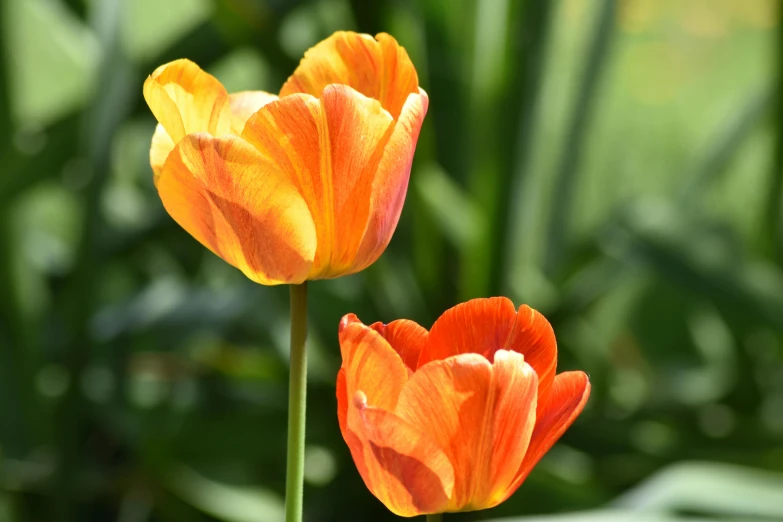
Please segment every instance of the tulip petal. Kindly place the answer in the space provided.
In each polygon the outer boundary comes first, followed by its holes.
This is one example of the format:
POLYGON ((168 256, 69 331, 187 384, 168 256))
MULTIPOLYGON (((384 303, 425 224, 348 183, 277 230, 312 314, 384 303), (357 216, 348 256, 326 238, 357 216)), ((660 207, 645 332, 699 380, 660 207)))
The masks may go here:
POLYGON ((314 220, 318 239, 318 247, 309 279, 330 278, 350 273, 368 222, 373 181, 386 143, 393 129, 393 121, 376 100, 370 99, 343 85, 332 85, 324 89, 320 100, 307 95, 298 94, 282 97, 277 101, 266 105, 248 120, 242 135, 284 172, 306 200, 314 220))
POLYGON ((408 187, 412 162, 420 130, 428 108, 428 96, 421 88, 418 94, 411 94, 406 102, 392 135, 386 146, 373 183, 370 206, 370 218, 351 272, 359 271, 374 263, 387 247, 399 221, 408 187))
POLYGON ((413 321, 403 319, 393 321, 387 325, 379 322, 369 326, 383 336, 390 345, 400 356, 410 372, 415 371, 421 349, 425 346, 428 338, 428 331, 413 321))
POLYGON ((582 411, 589 397, 591 388, 589 380, 586 374, 580 371, 574 371, 561 373, 555 377, 549 394, 538 418, 525 456, 517 472, 516 477, 503 496, 501 502, 505 500, 513 494, 527 477, 537 463, 573 423, 582 411))
POLYGON ((393 118, 397 119, 409 94, 418 93, 418 75, 406 51, 389 35, 381 32, 375 39, 371 35, 340 31, 314 46, 306 52, 298 67, 279 92, 281 97, 296 93, 306 93, 319 98, 327 85, 334 84, 348 85, 365 96, 378 100, 393 118))
POLYGON ((225 89, 219 81, 199 68, 195 63, 185 59, 180 59, 158 67, 145 81, 143 89, 144 97, 155 117, 175 143, 183 139, 186 135, 198 132, 206 132, 218 137, 231 132, 231 114, 228 95, 225 89))
POLYGON ((538 375, 539 383, 538 395, 539 399, 539 415, 545 402, 555 376, 557 359, 557 346, 554 332, 550 324, 544 316, 537 311, 523 304, 519 309, 516 320, 509 338, 506 344, 506 348, 523 354, 527 363, 531 365, 538 375))
POLYGON ((388 411, 377 408, 368 407, 359 401, 350 407, 346 440, 358 469, 368 489, 389 509, 398 516, 410 517, 422 514, 439 513, 446 510, 454 485, 454 469, 443 449, 416 427, 388 411))
POLYGON ((230 109, 233 117, 232 128, 232 132, 237 135, 241 134, 248 119, 263 106, 278 99, 277 95, 272 94, 262 91, 241 91, 229 95, 229 99, 230 109))
POLYGON ((433 360, 439 360, 462 353, 475 353, 483 356, 491 363, 496 351, 505 347, 516 320, 516 311, 512 302, 503 296, 483 299, 474 299, 453 307, 445 312, 436 320, 431 329, 427 346, 422 350, 419 361, 419 367, 433 360))
POLYGON ((455 479, 454 491, 449 506, 449 511, 484 509, 498 503, 522 462, 535 422, 537 383, 536 374, 519 353, 500 350, 493 365, 486 358, 474 353, 466 353, 431 362, 416 371, 400 395, 395 413, 433 438, 436 444, 444 449, 454 467, 455 479))
POLYGON ((290 182, 250 145, 237 137, 213 138, 204 132, 185 136, 169 155, 159 177, 157 187, 164 206, 173 219, 205 246, 247 275, 251 279, 263 284, 302 283, 311 267, 316 245, 315 228, 305 202, 290 182))
POLYGON ((348 402, 358 391, 365 394, 367 403, 371 406, 394 411, 399 395, 403 387, 408 381, 408 372, 399 355, 379 333, 361 323, 354 314, 348 314, 341 321, 339 329, 339 338, 342 357, 341 369, 345 375, 345 393, 338 397, 338 410, 346 410, 348 402))
POLYGON ((153 181, 156 186, 166 160, 168 156, 175 146, 174 142, 163 127, 159 122, 153 135, 150 150, 150 162, 153 172, 153 181))

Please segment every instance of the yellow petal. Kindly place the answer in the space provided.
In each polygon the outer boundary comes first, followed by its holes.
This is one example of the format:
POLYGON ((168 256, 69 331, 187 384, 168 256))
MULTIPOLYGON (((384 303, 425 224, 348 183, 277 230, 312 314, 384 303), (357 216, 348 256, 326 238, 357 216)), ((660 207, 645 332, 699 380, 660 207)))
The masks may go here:
POLYGON ((343 85, 331 85, 324 90, 320 99, 301 94, 287 96, 265 106, 248 120, 242 135, 288 176, 307 202, 315 223, 318 246, 309 279, 329 278, 352 273, 357 253, 366 230, 370 213, 373 185, 384 150, 393 130, 393 120, 377 101, 366 97, 343 85))
POLYGON ((237 135, 241 134, 248 119, 263 106, 278 99, 277 95, 272 94, 262 91, 241 91, 229 95, 229 103, 233 118, 232 127, 232 132, 237 135))
POLYGON ((418 93, 418 79, 416 71, 406 51, 389 35, 381 32, 375 39, 371 35, 340 31, 335 33, 306 52, 298 67, 281 89, 280 96, 284 97, 294 93, 306 93, 319 98, 326 85, 339 84, 347 85, 366 96, 380 101, 383 106, 396 120, 409 94, 418 93))
POLYGON ((311 269, 316 243, 315 230, 307 205, 288 179, 250 145, 238 137, 214 138, 204 132, 187 136, 179 142, 168 158, 159 177, 157 187, 164 206, 173 219, 205 246, 244 273, 251 279, 262 284, 302 283, 311 269))
POLYGON ((152 138, 150 153, 150 162, 154 175, 153 180, 156 186, 166 160, 168 156, 175 146, 174 142, 161 124, 158 124, 152 138))
POLYGON ((228 95, 225 89, 219 81, 199 68, 195 63, 185 59, 180 59, 159 67, 145 81, 143 91, 145 99, 156 118, 175 143, 192 133, 205 132, 219 137, 231 132, 231 114, 228 95))

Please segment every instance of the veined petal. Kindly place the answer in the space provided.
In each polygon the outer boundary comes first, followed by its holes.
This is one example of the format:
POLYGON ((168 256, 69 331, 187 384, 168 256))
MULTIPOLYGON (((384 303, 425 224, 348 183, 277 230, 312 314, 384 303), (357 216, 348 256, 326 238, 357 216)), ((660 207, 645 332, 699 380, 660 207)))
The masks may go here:
POLYGON ((387 325, 379 322, 369 326, 383 336, 393 349, 399 354, 409 371, 412 372, 416 369, 420 352, 426 344, 428 337, 428 331, 413 321, 403 319, 393 321, 387 325))
POLYGON ((343 85, 331 85, 324 89, 320 100, 307 95, 297 94, 286 96, 265 106, 251 117, 246 124, 242 136, 255 146, 289 177, 307 202, 314 220, 318 239, 318 246, 313 267, 307 279, 329 278, 352 273, 351 268, 368 224, 372 186, 384 149, 394 127, 392 117, 376 102, 343 85))
POLYGON ((537 311, 525 305, 521 305, 517 313, 517 318, 505 348, 524 354, 525 360, 536 371, 539 381, 538 395, 539 399, 539 416, 541 413, 541 409, 546 403, 547 396, 555 377, 557 358, 557 345, 554 332, 550 324, 544 316, 537 311))
POLYGON ((504 495, 508 486, 516 477, 518 468, 526 454, 536 422, 538 378, 531 366, 527 364, 522 354, 512 351, 500 350, 495 353, 493 368, 493 387, 494 397, 491 422, 491 444, 485 444, 484 455, 479 455, 478 459, 485 459, 491 463, 489 476, 483 481, 477 481, 474 498, 483 499, 484 504, 474 506, 475 509, 484 509, 496 506, 504 500, 504 495))
POLYGON ((400 395, 395 414, 428 434, 437 445, 444 449, 454 467, 455 479, 454 492, 449 504, 449 511, 474 510, 496 505, 512 480, 525 454, 535 420, 537 380, 535 373, 524 361, 523 356, 514 352, 500 351, 497 359, 493 365, 483 356, 473 353, 466 353, 431 362, 416 371, 400 395))
POLYGON ((233 119, 232 122, 232 133, 240 136, 248 119, 263 106, 278 99, 278 96, 273 94, 262 91, 241 91, 229 95, 229 104, 233 119))
POLYGON ((436 320, 431 329, 427 346, 422 350, 419 361, 419 367, 433 360, 439 360, 462 353, 475 353, 481 355, 492 363, 495 351, 505 347, 516 319, 516 311, 512 302, 503 296, 483 299, 474 299, 456 306, 446 311, 436 320))
POLYGON ((409 95, 400 115, 391 137, 385 147, 382 159, 379 165, 373 183, 370 205, 370 214, 369 221, 351 272, 357 272, 374 263, 386 249, 397 226, 402 210, 408 187, 412 162, 420 130, 428 108, 428 98, 424 90, 420 89, 418 93, 409 95))
POLYGON ((145 81, 143 91, 144 96, 152 112, 174 142, 177 143, 187 135, 198 132, 205 132, 218 137, 230 133, 232 116, 229 107, 229 99, 226 90, 218 80, 202 70, 194 63, 185 59, 180 59, 158 67, 145 81))
POLYGON ((306 203, 286 177, 245 141, 236 137, 214 138, 205 133, 198 133, 183 138, 169 155, 158 179, 157 187, 164 206, 175 221, 209 249, 240 270, 251 279, 262 284, 302 283, 311 267, 316 245, 315 229, 306 203))
POLYGON ((422 514, 439 513, 446 510, 454 485, 454 469, 444 451, 429 437, 416 427, 388 411, 377 408, 368 407, 363 402, 363 398, 360 394, 349 408, 346 439, 357 467, 368 489, 389 509, 398 516, 410 517, 422 514))
POLYGON ((371 35, 340 31, 335 33, 306 52, 298 67, 281 89, 280 96, 284 97, 294 93, 305 93, 319 97, 326 86, 332 84, 348 85, 365 96, 378 100, 396 120, 409 94, 418 92, 418 79, 416 71, 406 51, 389 35, 381 32, 375 39, 371 35))
POLYGON ((587 375, 581 371, 563 372, 556 376, 545 403, 539 410, 539 415, 525 456, 518 470, 515 478, 503 496, 500 501, 504 501, 516 491, 538 462, 571 425, 582 411, 589 397, 591 388, 587 375))
POLYGON ((347 401, 351 400, 357 392, 362 392, 370 406, 394 411, 399 395, 403 387, 408 381, 408 371, 399 355, 379 333, 361 323, 354 314, 347 314, 341 321, 339 329, 339 337, 342 359, 341 369, 345 376, 345 393, 343 398, 338 397, 343 404, 338 404, 338 409, 346 410, 347 401))

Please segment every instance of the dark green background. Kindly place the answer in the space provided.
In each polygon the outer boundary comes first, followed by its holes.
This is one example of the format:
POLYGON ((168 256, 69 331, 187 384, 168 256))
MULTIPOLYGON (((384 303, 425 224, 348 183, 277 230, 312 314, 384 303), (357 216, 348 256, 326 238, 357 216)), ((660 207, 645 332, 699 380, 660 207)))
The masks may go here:
POLYGON ((333 382, 340 363, 335 329, 342 314, 355 311, 364 322, 409 317, 427 326, 449 306, 476 296, 504 295, 542 310, 559 337, 560 369, 582 369, 590 373, 594 392, 583 415, 511 500, 492 511, 445 517, 452 521, 592 510, 602 511, 540 520, 618 521, 700 520, 783 521, 783 114, 779 102, 783 48, 778 0, 225 0, 3 0, 0 81, 0 522, 280 522, 284 476, 287 363, 287 289, 257 286, 203 248, 165 214, 153 186, 147 151, 155 123, 141 95, 144 77, 165 61, 187 56, 217 76, 229 88, 277 91, 307 48, 337 29, 390 32, 408 49, 431 101, 416 155, 402 221, 385 255, 363 274, 310 284, 311 354, 305 506, 307 522, 394 520, 364 488, 337 427, 333 382))

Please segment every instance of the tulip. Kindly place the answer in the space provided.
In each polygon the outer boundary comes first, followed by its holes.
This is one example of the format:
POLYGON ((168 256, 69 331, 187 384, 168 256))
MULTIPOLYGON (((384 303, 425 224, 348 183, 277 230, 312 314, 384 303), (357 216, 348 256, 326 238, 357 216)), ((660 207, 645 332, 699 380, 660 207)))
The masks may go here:
POLYGON ((579 370, 556 375, 557 344, 550 324, 540 313, 524 305, 517 311, 507 298, 474 299, 448 310, 436 321, 430 331, 407 319, 364 326, 354 314, 345 315, 340 324, 341 367, 337 381, 338 416, 340 428, 359 472, 369 490, 395 514, 405 516, 486 509, 498 505, 515 492, 533 468, 582 411, 590 392, 589 378, 579 370))
POLYGON ((175 60, 156 69, 144 84, 144 97, 159 123, 152 139, 150 158, 155 184, 163 204, 172 218, 198 241, 253 280, 266 285, 302 283, 307 280, 332 278, 357 272, 372 264, 385 250, 396 227, 406 194, 413 153, 428 105, 428 95, 419 87, 416 71, 405 50, 388 34, 372 36, 340 31, 307 51, 295 72, 283 86, 278 96, 257 90, 229 94, 220 82, 188 59, 175 60))

